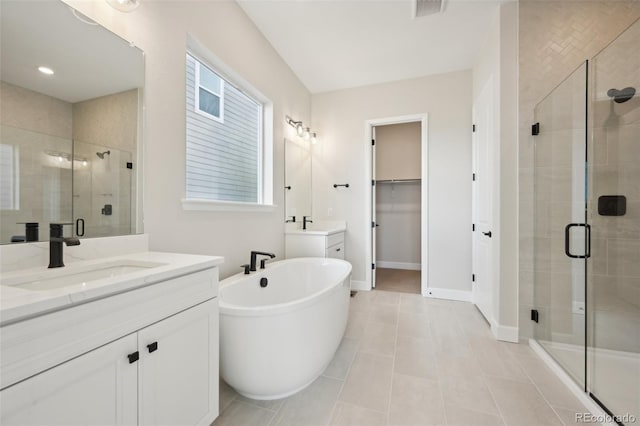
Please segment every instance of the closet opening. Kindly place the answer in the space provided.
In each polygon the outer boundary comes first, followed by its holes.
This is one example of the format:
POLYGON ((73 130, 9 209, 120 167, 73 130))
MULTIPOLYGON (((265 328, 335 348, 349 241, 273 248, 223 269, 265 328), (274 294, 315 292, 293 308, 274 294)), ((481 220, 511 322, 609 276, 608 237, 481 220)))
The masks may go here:
POLYGON ((427 200, 426 173, 426 115, 415 116, 373 121, 369 122, 371 138, 371 263, 371 289, 419 294, 426 294, 426 204, 427 200))

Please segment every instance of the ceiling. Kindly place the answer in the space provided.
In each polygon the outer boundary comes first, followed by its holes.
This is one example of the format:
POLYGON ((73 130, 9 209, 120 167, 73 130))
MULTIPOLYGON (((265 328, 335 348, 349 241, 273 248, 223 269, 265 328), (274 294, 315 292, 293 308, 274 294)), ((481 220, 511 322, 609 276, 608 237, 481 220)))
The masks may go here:
POLYGON ((491 23, 496 15, 499 2, 491 0, 445 0, 444 13, 412 19, 412 0, 238 0, 239 4, 309 90, 315 93, 367 85, 471 68, 475 53, 481 48, 491 23))
POLYGON ((102 27, 82 22, 73 15, 70 7, 59 1, 1 1, 0 6, 0 76, 3 81, 73 103, 144 86, 144 59, 141 51, 102 27), (55 70, 55 75, 47 76, 36 70, 41 64, 55 70))

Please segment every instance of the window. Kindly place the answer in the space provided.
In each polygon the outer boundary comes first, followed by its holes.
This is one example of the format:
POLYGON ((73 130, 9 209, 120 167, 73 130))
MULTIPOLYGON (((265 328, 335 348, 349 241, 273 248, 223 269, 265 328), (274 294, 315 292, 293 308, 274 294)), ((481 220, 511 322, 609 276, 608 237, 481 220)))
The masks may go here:
POLYGON ((271 146, 264 144, 263 115, 266 102, 262 102, 242 89, 194 55, 189 53, 186 56, 186 198, 183 204, 186 209, 210 209, 202 205, 211 206, 215 202, 255 204, 271 204, 270 195, 265 187, 265 169, 271 172, 271 166, 266 164, 267 160, 271 161, 271 146))
POLYGON ((195 63, 195 105, 196 111, 208 116, 213 119, 223 122, 224 104, 224 80, 219 77, 216 73, 196 60, 195 63))

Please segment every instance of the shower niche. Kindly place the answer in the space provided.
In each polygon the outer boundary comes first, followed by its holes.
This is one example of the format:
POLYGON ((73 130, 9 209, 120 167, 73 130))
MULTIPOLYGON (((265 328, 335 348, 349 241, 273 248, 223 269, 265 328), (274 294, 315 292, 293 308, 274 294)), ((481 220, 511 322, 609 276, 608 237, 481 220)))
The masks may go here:
POLYGON ((640 184, 640 98, 637 92, 640 82, 640 22, 636 22, 601 52, 581 65, 536 106, 533 139, 535 143, 534 180, 534 313, 534 338, 577 384, 608 413, 622 418, 640 418, 640 184))

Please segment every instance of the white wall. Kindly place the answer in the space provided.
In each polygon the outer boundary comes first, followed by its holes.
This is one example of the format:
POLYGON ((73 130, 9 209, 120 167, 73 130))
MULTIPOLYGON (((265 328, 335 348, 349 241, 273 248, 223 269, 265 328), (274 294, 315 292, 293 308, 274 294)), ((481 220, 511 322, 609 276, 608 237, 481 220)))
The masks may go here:
POLYGON ((145 52, 144 129, 144 230, 150 234, 150 246, 152 250, 219 255, 226 257, 221 272, 222 277, 238 272, 240 265, 248 262, 250 250, 257 249, 275 252, 281 259, 284 255, 284 178, 284 138, 288 129, 284 122, 285 113, 305 122, 310 121, 310 94, 240 8, 234 1, 197 2, 174 2, 144 1, 136 11, 127 14, 116 11, 103 1, 65 0, 80 11, 138 46, 145 52), (251 213, 183 211, 180 201, 185 195, 185 53, 188 32, 220 59, 271 100, 274 107, 274 202, 278 207, 272 212, 251 213))
POLYGON ((491 320, 496 337, 506 340, 518 340, 518 281, 517 277, 518 253, 517 205, 518 201, 517 181, 518 177, 517 164, 517 20, 517 3, 512 2, 501 5, 490 28, 483 46, 478 52, 473 69, 473 99, 476 100, 485 84, 491 79, 493 80, 494 118, 493 161, 495 165, 492 233, 496 236, 493 241, 493 265, 494 287, 493 301, 494 311, 491 320))
POLYGON ((318 129, 319 143, 314 147, 313 164, 314 215, 316 219, 343 219, 347 220, 346 245, 346 257, 353 265, 353 281, 364 281, 366 274, 366 237, 371 225, 366 222, 367 211, 371 208, 365 201, 371 184, 365 173, 365 162, 369 161, 365 122, 372 119, 423 113, 428 113, 429 199, 428 228, 429 242, 428 283, 430 287, 470 291, 471 279, 471 240, 470 235, 471 213, 471 71, 461 71, 450 73, 312 95, 313 128, 318 129), (333 189, 333 183, 350 183, 350 188, 333 189))
POLYGON ((421 185, 419 181, 414 183, 377 183, 376 188, 376 222, 380 225, 377 229, 376 240, 376 264, 381 267, 386 267, 402 269, 420 269, 421 257, 421 185))

